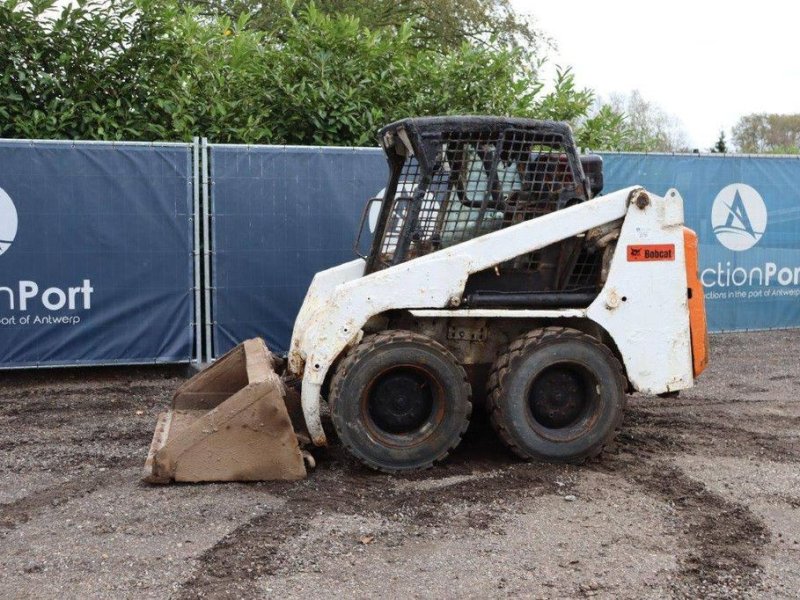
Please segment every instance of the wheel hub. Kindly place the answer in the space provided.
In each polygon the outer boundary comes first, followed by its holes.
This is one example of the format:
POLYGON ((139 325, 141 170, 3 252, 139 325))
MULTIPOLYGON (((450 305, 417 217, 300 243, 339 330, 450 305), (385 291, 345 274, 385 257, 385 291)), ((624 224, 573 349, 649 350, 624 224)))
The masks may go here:
POLYGON ((429 419, 433 410, 434 398, 430 383, 425 375, 411 368, 398 368, 379 376, 372 387, 367 400, 367 406, 370 418, 377 427, 391 434, 405 434, 413 432, 422 427, 429 419))
POLYGON ((534 419, 545 427, 553 429, 565 428, 574 424, 582 418, 590 406, 595 395, 591 384, 587 379, 587 374, 576 368, 566 365, 555 365, 546 369, 534 380, 529 393, 529 406, 534 419))

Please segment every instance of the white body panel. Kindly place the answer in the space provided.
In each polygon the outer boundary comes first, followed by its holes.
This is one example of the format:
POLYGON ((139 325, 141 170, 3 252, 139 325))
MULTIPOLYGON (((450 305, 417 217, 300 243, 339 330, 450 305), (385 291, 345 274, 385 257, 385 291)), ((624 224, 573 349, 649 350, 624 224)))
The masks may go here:
POLYGON ((673 190, 663 198, 650 194, 650 204, 643 209, 628 204, 633 194, 642 188, 631 187, 563 209, 364 276, 365 261, 359 259, 316 274, 294 327, 289 357, 289 372, 302 376, 302 403, 306 424, 316 445, 326 443, 319 416, 320 390, 331 365, 346 348, 360 341, 363 327, 371 317, 392 309, 411 309, 420 316, 503 317, 510 316, 552 318, 567 316, 592 319, 607 330, 620 350, 632 386, 646 393, 660 393, 693 385, 682 227, 683 221, 682 198, 673 190), (626 216, 606 284, 594 302, 586 310, 456 310, 469 275, 626 216), (627 263, 625 247, 629 244, 664 244, 675 243, 675 261, 627 263))
POLYGON ((669 190, 664 198, 650 194, 651 204, 643 210, 631 205, 626 216, 608 277, 602 291, 587 310, 588 318, 600 324, 611 336, 621 354, 628 378, 636 390, 648 394, 656 394, 688 388, 693 385, 693 373, 683 231, 683 202, 676 190, 669 190), (675 244, 675 256, 673 261, 629 262, 626 250, 628 245, 675 244))

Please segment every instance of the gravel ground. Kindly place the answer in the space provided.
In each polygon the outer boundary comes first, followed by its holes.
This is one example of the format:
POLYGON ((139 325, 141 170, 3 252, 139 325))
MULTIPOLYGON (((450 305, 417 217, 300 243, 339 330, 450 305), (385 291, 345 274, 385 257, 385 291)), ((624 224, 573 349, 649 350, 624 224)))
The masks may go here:
POLYGON ((138 480, 157 415, 184 376, 178 368, 66 370, 0 375, 0 598, 129 597, 403 597, 798 598, 800 591, 800 330, 712 336, 712 363, 697 387, 675 399, 633 397, 618 440, 597 460, 579 467, 519 462, 501 447, 490 430, 478 423, 444 465, 407 477, 377 475, 353 463, 336 444, 318 455, 319 466, 306 481, 285 483, 146 486, 138 480))

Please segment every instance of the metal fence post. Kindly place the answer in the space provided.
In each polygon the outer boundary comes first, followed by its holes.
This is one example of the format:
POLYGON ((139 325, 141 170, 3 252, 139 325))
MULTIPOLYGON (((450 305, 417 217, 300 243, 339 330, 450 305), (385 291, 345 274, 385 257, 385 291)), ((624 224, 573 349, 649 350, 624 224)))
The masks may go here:
POLYGON ((208 140, 204 136, 201 140, 202 160, 202 192, 203 232, 203 258, 204 292, 205 334, 205 359, 208 364, 212 361, 213 353, 211 298, 212 279, 211 274, 211 218, 210 195, 209 162, 210 154, 208 140))
POLYGON ((200 226, 201 220, 200 197, 201 190, 200 177, 200 144, 199 137, 194 137, 192 142, 193 154, 193 170, 192 174, 193 188, 193 236, 194 302, 194 335, 195 351, 193 359, 197 363, 202 362, 203 353, 202 336, 201 293, 201 271, 200 248, 201 231, 200 226))

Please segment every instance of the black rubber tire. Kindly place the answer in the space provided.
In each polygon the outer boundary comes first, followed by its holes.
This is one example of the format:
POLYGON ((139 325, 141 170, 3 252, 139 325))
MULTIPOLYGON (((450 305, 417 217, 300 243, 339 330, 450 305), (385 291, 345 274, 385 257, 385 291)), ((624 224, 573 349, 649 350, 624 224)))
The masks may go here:
MULTIPOLYGON (((487 400, 491 423, 503 442, 520 457, 558 462, 579 462, 599 454, 621 425, 626 402, 625 379, 621 365, 610 349, 595 338, 576 330, 560 327, 548 327, 531 331, 512 342, 497 358, 488 381, 487 400), (549 417, 533 405, 543 396, 531 396, 548 368, 552 382, 553 373, 566 373, 573 383, 572 391, 583 390, 583 397, 567 418, 574 419, 562 425, 542 423, 549 417)), ((565 385, 560 395, 550 392, 548 400, 570 406, 572 396, 565 385)))
POLYGON ((344 357, 337 367, 331 381, 329 403, 334 428, 343 445, 358 459, 371 468, 389 473, 428 468, 448 455, 459 443, 468 425, 472 410, 470 385, 465 370, 445 347, 428 337, 408 331, 394 330, 366 337, 344 357), (418 431, 410 433, 385 431, 373 418, 374 391, 380 384, 380 378, 390 376, 393 372, 410 369, 420 372, 430 386, 431 407, 428 415, 418 431))

